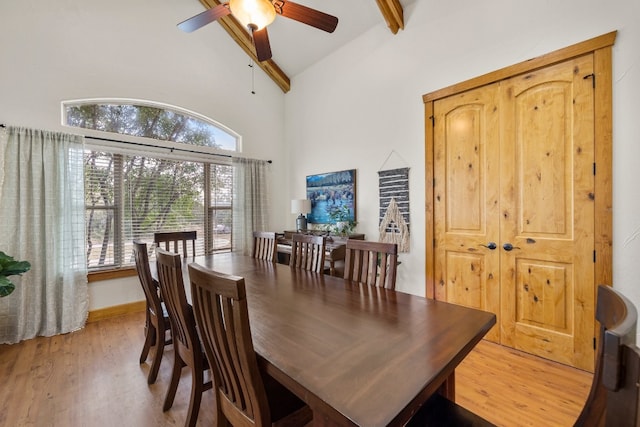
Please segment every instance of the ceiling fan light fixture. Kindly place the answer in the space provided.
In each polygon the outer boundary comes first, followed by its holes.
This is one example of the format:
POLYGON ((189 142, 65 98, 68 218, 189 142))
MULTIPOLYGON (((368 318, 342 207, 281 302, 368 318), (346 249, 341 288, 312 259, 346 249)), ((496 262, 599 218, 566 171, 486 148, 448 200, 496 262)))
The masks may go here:
POLYGON ((273 22, 276 16, 276 12, 272 3, 268 0, 229 0, 229 7, 234 17, 244 26, 248 28, 255 27, 254 29, 260 30, 273 22))

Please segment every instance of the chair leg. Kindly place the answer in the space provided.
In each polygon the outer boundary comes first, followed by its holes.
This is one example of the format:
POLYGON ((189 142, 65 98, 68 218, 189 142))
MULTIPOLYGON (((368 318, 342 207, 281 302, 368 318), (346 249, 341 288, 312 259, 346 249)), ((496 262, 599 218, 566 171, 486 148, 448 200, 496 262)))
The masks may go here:
POLYGON ((144 363, 148 357, 149 351, 155 339, 155 327, 151 324, 148 311, 147 310, 147 314, 145 324, 145 340, 142 351, 140 357, 140 364, 144 363))
POLYGON ((202 369, 195 369, 192 373, 192 383, 190 401, 185 426, 191 427, 195 427, 197 421, 203 390, 204 392, 203 377, 203 373, 202 369))
POLYGON ((159 369, 162 359, 165 342, 165 334, 158 331, 154 327, 155 333, 155 352, 149 373, 148 380, 148 384, 152 384, 155 383, 159 369))
POLYGON ((181 358, 178 353, 178 349, 174 347, 174 362, 172 376, 171 381, 168 388, 163 407, 163 411, 166 411, 171 408, 174 400, 180 378, 181 373, 182 369, 185 365, 184 361, 181 358))

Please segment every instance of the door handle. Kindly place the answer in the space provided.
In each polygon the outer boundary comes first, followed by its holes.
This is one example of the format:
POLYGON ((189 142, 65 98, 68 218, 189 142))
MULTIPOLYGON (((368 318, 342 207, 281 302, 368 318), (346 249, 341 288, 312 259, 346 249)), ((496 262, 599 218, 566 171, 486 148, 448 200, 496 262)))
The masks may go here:
POLYGON ((479 245, 485 247, 491 250, 493 250, 497 248, 497 246, 495 242, 488 242, 488 244, 487 245, 481 244, 479 245))
POLYGON ((510 251, 514 249, 520 249, 519 247, 515 247, 510 243, 506 243, 503 245, 503 249, 506 251, 510 251))

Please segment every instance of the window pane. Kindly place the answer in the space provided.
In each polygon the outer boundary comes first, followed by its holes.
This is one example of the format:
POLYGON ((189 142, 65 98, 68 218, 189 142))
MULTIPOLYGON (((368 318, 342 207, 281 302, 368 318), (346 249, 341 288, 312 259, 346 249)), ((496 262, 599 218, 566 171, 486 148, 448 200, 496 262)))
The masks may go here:
POLYGON ((210 185, 211 191, 210 222, 213 226, 212 246, 214 251, 227 250, 231 250, 232 209, 233 167, 226 165, 211 165, 211 180, 210 185))
POLYGON ((65 105, 66 124, 70 126, 107 132, 155 139, 159 140, 199 146, 204 146, 226 150, 238 151, 238 136, 230 133, 221 127, 202 119, 177 111, 145 105, 137 105, 114 103, 78 103, 65 105))
MULTIPOLYGON (((127 157, 124 167, 125 196, 124 205, 125 242, 132 242, 134 238, 153 243, 153 232, 164 232, 196 230, 198 237, 196 244, 196 253, 204 254, 204 163, 181 162, 141 157, 127 157)), ((133 260, 130 248, 125 247, 125 259, 133 260)))
POLYGON ((212 195, 212 206, 230 208, 232 200, 233 169, 232 166, 226 165, 211 165, 212 167, 211 181, 212 195))
POLYGON ((114 249, 114 239, 115 193, 114 180, 115 156, 109 153, 95 152, 85 152, 84 166, 85 170, 85 196, 86 216, 85 221, 87 229, 87 251, 88 267, 112 266, 116 264, 114 249))
POLYGON ((113 219, 114 217, 112 209, 93 209, 87 208, 86 213, 87 237, 87 252, 88 268, 101 267, 116 266, 114 251, 114 228, 113 219))
POLYGON ((231 250, 231 234, 232 214, 230 209, 226 209, 222 210, 218 209, 214 209, 212 212, 212 222, 215 226, 213 232, 213 251, 227 250, 231 250))
POLYGON ((86 151, 85 155, 85 202, 88 207, 100 206, 103 207, 107 206, 114 207, 114 165, 115 159, 113 154, 110 153, 86 151))

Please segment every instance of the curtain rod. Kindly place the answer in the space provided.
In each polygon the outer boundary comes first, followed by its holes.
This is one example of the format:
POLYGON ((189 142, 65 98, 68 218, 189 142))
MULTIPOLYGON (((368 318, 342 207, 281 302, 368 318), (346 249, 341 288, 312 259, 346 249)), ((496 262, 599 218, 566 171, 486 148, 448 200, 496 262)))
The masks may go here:
MULTIPOLYGON (((230 158, 234 157, 232 155, 228 155, 213 153, 204 152, 196 150, 192 150, 179 148, 158 147, 157 145, 136 142, 132 142, 120 140, 105 138, 89 136, 84 136, 85 139, 89 139, 102 141, 122 143, 127 144, 139 146, 158 148, 165 148, 171 152, 176 151, 186 152, 190 153, 199 154, 209 155, 230 158)), ((6 128, 5 124, 0 123, 0 128, 6 128)), ((267 160, 266 163, 272 164, 272 160, 267 160)))
MULTIPOLYGON (((114 142, 140 146, 157 148, 166 149, 172 152, 176 151, 216 156, 229 158, 233 158, 233 155, 228 155, 215 153, 203 152, 202 151, 186 149, 173 147, 159 147, 155 145, 137 142, 124 141, 120 140, 105 138, 89 136, 85 136, 85 139, 89 139, 103 141, 114 142)), ((272 163, 272 160, 265 161, 270 164, 272 163)))

